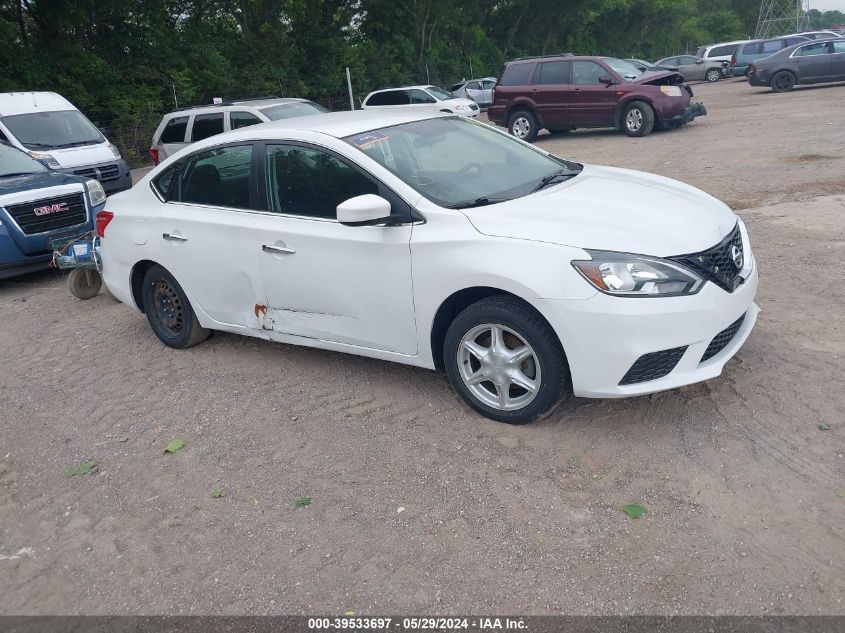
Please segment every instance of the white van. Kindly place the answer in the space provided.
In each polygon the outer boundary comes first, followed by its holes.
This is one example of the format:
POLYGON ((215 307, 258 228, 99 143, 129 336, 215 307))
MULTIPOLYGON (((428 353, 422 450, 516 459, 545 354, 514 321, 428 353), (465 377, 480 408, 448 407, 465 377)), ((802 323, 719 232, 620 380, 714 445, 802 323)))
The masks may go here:
POLYGON ((106 193, 114 193, 130 188, 132 184, 129 168, 117 149, 103 135, 77 108, 62 96, 52 92, 17 92, 13 93, 0 93, 0 139, 24 151, 53 170, 97 180, 101 183, 106 193))
POLYGON ((750 40, 742 40, 740 41, 726 42, 713 44, 699 47, 695 53, 695 56, 710 61, 722 62, 723 61, 730 63, 732 55, 736 52, 739 46, 750 40))

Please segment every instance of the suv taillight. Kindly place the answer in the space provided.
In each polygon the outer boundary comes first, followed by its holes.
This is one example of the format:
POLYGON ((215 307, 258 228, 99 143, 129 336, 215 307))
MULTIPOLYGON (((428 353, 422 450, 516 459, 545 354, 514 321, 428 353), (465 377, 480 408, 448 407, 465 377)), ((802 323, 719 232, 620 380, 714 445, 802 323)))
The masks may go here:
POLYGON ((104 238, 104 233, 106 228, 113 218, 114 214, 108 211, 102 210, 97 213, 95 218, 96 230, 97 233, 100 238, 104 238))
POLYGON ((159 149, 155 147, 151 148, 150 147, 149 153, 153 163, 156 167, 159 163, 159 149))

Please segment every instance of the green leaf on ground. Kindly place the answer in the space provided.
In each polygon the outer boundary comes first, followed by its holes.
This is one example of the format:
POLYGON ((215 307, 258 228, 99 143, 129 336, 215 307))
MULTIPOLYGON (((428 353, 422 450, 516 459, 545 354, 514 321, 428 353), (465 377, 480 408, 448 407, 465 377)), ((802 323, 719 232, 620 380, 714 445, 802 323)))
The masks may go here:
POLYGON ((65 476, 69 477, 76 476, 82 476, 88 474, 96 469, 97 465, 95 461, 91 460, 92 461, 87 461, 75 468, 72 468, 65 471, 65 476))
POLYGON ((628 504, 622 508, 623 512, 629 517, 633 519, 639 518, 646 513, 646 508, 639 504, 633 503, 635 504, 628 504))
POLYGON ((164 453, 174 453, 180 450, 185 446, 185 442, 181 439, 174 439, 169 442, 164 449, 164 453))
POLYGON ((827 423, 823 423, 818 425, 818 429, 823 431, 827 431, 831 430, 831 426, 827 423))
POLYGON ((211 497, 217 499, 221 498, 225 496, 225 492, 221 489, 213 489, 211 493, 211 497))
POLYGON ((845 488, 839 488, 834 490, 834 493, 836 497, 841 498, 845 498, 845 488))
POLYGON ((295 507, 305 507, 310 505, 312 501, 312 498, 304 496, 300 496, 295 501, 295 507))

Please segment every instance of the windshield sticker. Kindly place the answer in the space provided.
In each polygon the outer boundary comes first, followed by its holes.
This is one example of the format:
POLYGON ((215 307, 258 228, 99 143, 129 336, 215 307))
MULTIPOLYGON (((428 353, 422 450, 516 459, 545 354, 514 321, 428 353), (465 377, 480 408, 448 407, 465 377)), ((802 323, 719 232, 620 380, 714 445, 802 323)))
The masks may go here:
POLYGON ((349 139, 350 143, 362 149, 366 149, 380 142, 388 141, 390 137, 378 131, 373 131, 354 136, 349 139))

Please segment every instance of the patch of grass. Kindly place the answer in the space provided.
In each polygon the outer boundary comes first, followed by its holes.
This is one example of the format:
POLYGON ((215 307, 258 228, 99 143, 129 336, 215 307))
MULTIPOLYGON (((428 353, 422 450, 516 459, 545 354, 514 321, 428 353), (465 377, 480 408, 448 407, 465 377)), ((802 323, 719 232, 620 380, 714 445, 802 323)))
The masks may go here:
POLYGON ((627 516, 633 519, 637 519, 644 515, 647 511, 645 507, 639 504, 635 503, 633 504, 629 504, 624 506, 622 510, 627 516))
POLYGON ((164 453, 168 453, 172 454, 182 449, 185 445, 185 441, 181 439, 174 439, 169 442, 164 449, 164 453))
POLYGON ((97 466, 96 462, 92 460, 83 463, 75 468, 71 468, 65 471, 65 477, 79 476, 83 476, 90 473, 95 470, 96 470, 97 466))
POLYGON ((312 502, 312 498, 305 496, 299 496, 295 501, 295 507, 300 508, 309 506, 312 502))

